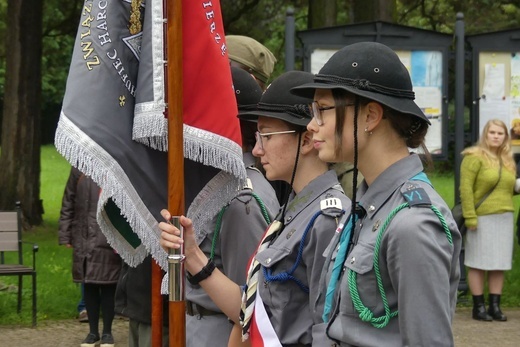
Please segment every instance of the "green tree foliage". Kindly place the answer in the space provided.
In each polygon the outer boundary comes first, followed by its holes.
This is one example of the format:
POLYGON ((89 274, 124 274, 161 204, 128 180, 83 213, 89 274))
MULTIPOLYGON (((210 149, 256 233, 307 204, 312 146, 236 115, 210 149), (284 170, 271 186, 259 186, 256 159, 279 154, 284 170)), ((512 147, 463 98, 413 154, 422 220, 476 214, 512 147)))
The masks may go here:
POLYGON ((497 31, 519 27, 520 9, 520 0, 511 1, 499 0, 468 0, 464 1, 452 0, 401 0, 397 2, 398 24, 407 25, 440 32, 449 33, 454 33, 454 25, 456 18, 456 13, 460 12, 464 14, 465 30, 467 35, 497 31))
POLYGON ((295 11, 295 18, 296 30, 303 30, 307 28, 307 20, 308 0, 232 0, 228 1, 221 1, 224 21, 225 34, 244 35, 249 36, 257 40, 262 43, 271 50, 278 60, 272 77, 276 77, 284 71, 284 67, 285 21, 287 8, 292 7, 295 11), (243 3, 250 3, 248 10, 244 11, 245 5, 239 6, 243 3))
POLYGON ((72 49, 76 34, 83 0, 44 0, 44 13, 43 44, 42 67, 43 71, 42 82, 42 91, 45 101, 49 103, 61 103, 62 99, 72 53, 72 49))
MULTIPOLYGON (((80 15, 81 8, 83 4, 83 0, 39 0, 43 2, 44 7, 43 20, 43 38, 42 69, 43 73, 42 80, 42 92, 44 103, 49 104, 60 103, 63 96, 68 69, 72 53, 72 49, 80 15)), ((0 37, 4 38, 0 42, 0 96, 4 94, 3 86, 5 85, 5 39, 7 32, 6 24, 7 0, 0 0, 0 37)))

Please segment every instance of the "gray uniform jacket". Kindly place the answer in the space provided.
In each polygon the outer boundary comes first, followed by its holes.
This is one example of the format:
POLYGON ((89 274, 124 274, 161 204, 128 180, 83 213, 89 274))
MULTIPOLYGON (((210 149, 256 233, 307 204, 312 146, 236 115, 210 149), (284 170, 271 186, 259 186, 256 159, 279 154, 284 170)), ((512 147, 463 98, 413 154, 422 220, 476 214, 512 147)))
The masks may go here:
MULTIPOLYGON (((263 203, 272 221, 279 210, 279 204, 272 186, 258 170, 251 167, 255 159, 248 153, 244 153, 244 160, 248 177, 251 181, 253 190, 246 188, 239 191, 237 195, 230 203, 223 215, 219 238, 216 240, 214 259, 216 266, 228 277, 236 283, 240 285, 244 284, 246 275, 248 261, 258 246, 260 240, 268 225, 261 212, 260 206, 252 196, 252 192, 259 196, 263 203)), ((227 346, 229 335, 232 325, 224 314, 220 314, 201 318, 197 316, 191 317, 187 315, 187 346, 199 347, 210 346, 227 346)), ((221 312, 202 287, 198 285, 193 285, 186 280, 186 299, 207 309, 216 312, 221 312)), ((209 258, 216 224, 216 218, 206 225, 208 229, 206 238, 201 242, 200 247, 209 258)))
POLYGON ((300 244, 305 231, 314 215, 321 210, 321 201, 327 198, 336 198, 341 201, 342 209, 350 210, 350 200, 345 196, 334 171, 331 170, 313 180, 297 195, 292 194, 288 203, 284 220, 284 228, 281 233, 269 247, 256 255, 256 258, 262 266, 259 276, 258 294, 261 295, 272 325, 282 345, 297 344, 310 345, 312 341, 311 331, 314 324, 322 322, 321 313, 313 314, 311 308, 316 299, 320 276, 325 260, 323 253, 335 232, 337 222, 343 213, 341 209, 327 208, 324 213, 318 216, 306 235, 301 262, 292 275, 309 289, 308 293, 301 289, 295 281, 290 280, 285 282, 275 281, 267 282, 264 273, 264 269, 271 269, 273 276, 291 269, 296 261, 300 244))
MULTIPOLYGON (((336 297, 328 328, 329 337, 340 342, 342 346, 450 346, 454 345, 451 325, 456 303, 458 282, 460 277, 459 256, 461 245, 461 236, 446 204, 430 185, 422 180, 409 180, 424 169, 418 155, 413 154, 396 163, 383 172, 369 188, 364 181, 358 191, 358 201, 366 214, 358 220, 353 235, 353 245, 344 262, 344 272, 335 293, 336 297), (361 301, 377 318, 384 315, 383 301, 379 292, 374 269, 374 253, 377 236, 388 215, 398 206, 406 202, 405 195, 412 198, 411 206, 397 212, 384 233, 381 239, 378 264, 390 312, 398 311, 398 316, 390 319, 386 327, 376 328, 369 323, 362 321, 354 306, 347 278, 347 271, 354 271, 357 275, 356 283, 361 301), (443 215, 451 232, 453 244, 450 244, 437 215, 432 210, 428 204, 421 204, 429 201, 443 215)), ((328 272, 332 267, 336 254, 337 237, 331 242, 332 258, 328 265, 328 272)), ((330 276, 330 272, 323 279, 322 290, 326 289, 330 276)))

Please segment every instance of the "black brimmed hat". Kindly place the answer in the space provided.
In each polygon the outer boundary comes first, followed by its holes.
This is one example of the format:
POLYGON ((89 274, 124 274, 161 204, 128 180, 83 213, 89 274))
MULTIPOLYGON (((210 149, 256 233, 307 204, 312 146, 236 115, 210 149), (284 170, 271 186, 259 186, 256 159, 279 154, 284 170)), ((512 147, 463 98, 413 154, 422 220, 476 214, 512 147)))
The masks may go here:
POLYGON ((309 106, 312 102, 312 98, 294 95, 290 92, 291 88, 312 82, 314 77, 311 73, 300 71, 290 71, 281 75, 271 83, 263 94, 261 99, 255 111, 248 112, 241 114, 240 119, 257 120, 259 116, 275 118, 280 119, 289 123, 302 126, 306 126, 312 118, 309 106))
POLYGON ((415 97, 413 90, 410 76, 408 71, 394 51, 385 45, 374 42, 361 42, 344 47, 333 55, 315 76, 313 82, 291 89, 292 93, 306 97, 313 97, 315 89, 342 89, 350 93, 376 101, 400 113, 416 116, 430 124, 428 119, 414 101, 415 97))
POLYGON ((245 112, 256 110, 257 104, 260 100, 263 92, 262 90, 252 75, 246 71, 236 67, 231 67, 232 78, 236 100, 238 108, 238 118, 242 118, 241 114, 245 112))

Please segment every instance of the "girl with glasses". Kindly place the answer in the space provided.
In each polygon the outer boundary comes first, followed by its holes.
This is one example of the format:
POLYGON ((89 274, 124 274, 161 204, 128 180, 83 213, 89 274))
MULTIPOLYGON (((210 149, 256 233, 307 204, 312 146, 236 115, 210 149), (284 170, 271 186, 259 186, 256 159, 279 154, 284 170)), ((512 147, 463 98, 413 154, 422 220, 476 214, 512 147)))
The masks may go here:
POLYGON ((323 161, 334 162, 349 161, 365 177, 353 198, 353 212, 342 231, 336 235, 328 249, 327 259, 322 278, 321 294, 325 301, 323 313, 324 324, 320 327, 324 333, 342 346, 450 346, 454 345, 451 324, 455 308, 460 271, 459 260, 461 236, 446 204, 433 188, 424 171, 421 157, 409 150, 419 148, 429 160, 424 141, 430 122, 415 102, 409 73, 396 54, 389 48, 379 43, 363 42, 347 46, 335 53, 314 78, 314 82, 294 88, 292 92, 303 97, 313 97, 313 119, 306 128, 313 133, 314 145, 323 161))
MULTIPOLYGON (((181 223, 185 229, 184 247, 186 258, 185 264, 187 271, 195 276, 201 272, 206 274, 200 284, 220 308, 236 325, 230 339, 230 346, 238 345, 242 339, 256 347, 261 343, 266 346, 311 346, 313 342, 313 326, 322 322, 321 314, 311 310, 318 302, 317 288, 325 259, 323 254, 350 204, 349 199, 344 195, 335 173, 328 168, 328 164, 320 160, 310 132, 305 129, 311 118, 309 105, 312 99, 290 95, 290 88, 312 81, 312 75, 304 72, 292 71, 282 75, 271 84, 263 95, 255 111, 247 112, 241 116, 257 122, 256 144, 252 153, 259 158, 269 180, 282 180, 289 183, 293 189, 279 213, 266 231, 256 251, 248 264, 243 265, 248 278, 242 287, 229 280, 218 270, 207 271, 208 258, 194 243, 192 222, 182 216, 181 223)), ((161 245, 165 248, 177 248, 182 241, 176 228, 166 223, 160 223, 161 235, 161 245)), ((163 210, 163 217, 169 218, 170 214, 163 210)), ((242 227, 247 228, 247 220, 242 227)))

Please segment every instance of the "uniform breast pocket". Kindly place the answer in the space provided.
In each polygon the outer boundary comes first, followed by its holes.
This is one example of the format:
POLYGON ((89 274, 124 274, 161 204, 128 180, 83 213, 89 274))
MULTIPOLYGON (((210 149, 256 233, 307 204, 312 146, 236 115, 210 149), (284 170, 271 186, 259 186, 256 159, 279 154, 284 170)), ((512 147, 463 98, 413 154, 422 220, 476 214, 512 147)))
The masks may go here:
POLYGON ((259 285, 268 289, 266 291, 262 290, 263 293, 269 293, 266 298, 263 294, 262 299, 268 306, 278 308, 285 308, 291 298, 291 290, 287 290, 294 285, 291 281, 283 281, 284 276, 280 275, 285 272, 288 271, 290 250, 285 248, 270 247, 256 255, 256 258, 262 266, 261 270, 264 275, 264 283, 259 283, 259 285))
POLYGON ((345 264, 346 269, 343 278, 341 286, 342 294, 342 304, 347 312, 358 313, 354 309, 352 298, 352 293, 350 292, 347 278, 351 277, 355 277, 355 290, 360 298, 363 305, 372 310, 377 306, 378 286, 374 274, 374 263, 373 259, 374 251, 373 247, 365 244, 359 243, 353 249, 346 259, 345 264), (345 300, 348 295, 349 299, 345 300), (348 272, 354 272, 351 274, 348 272))

